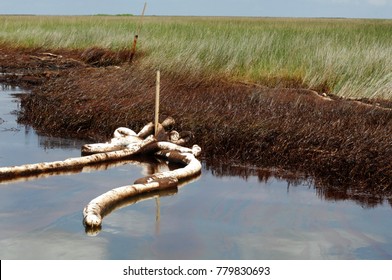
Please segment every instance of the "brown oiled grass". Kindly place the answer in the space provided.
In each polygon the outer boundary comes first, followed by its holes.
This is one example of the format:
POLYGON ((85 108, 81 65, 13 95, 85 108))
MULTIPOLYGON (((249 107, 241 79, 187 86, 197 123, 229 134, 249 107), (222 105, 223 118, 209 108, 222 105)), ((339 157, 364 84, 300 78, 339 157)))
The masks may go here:
MULTIPOLYGON (((226 162, 267 167, 275 167, 303 172, 313 177, 316 185, 326 193, 332 190, 341 193, 342 197, 390 197, 392 193, 392 114, 390 102, 386 102, 382 107, 336 98, 329 100, 307 90, 293 89, 271 89, 250 85, 229 83, 223 80, 211 80, 200 77, 195 79, 163 72, 161 90, 161 119, 169 115, 178 120, 177 129, 194 131, 194 141, 202 147, 205 161, 209 164, 226 162)), ((153 121, 155 84, 155 69, 139 68, 136 62, 132 67, 83 68, 66 71, 35 89, 34 93, 23 101, 22 121, 32 123, 40 130, 59 135, 89 136, 95 140, 106 140, 117 126, 127 126, 137 131, 148 122, 153 121)))

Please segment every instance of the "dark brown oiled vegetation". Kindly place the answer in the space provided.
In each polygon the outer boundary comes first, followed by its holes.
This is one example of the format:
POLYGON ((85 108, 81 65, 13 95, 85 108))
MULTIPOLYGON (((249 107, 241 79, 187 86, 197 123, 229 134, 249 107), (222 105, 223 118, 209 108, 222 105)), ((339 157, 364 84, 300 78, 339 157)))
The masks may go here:
MULTIPOLYGON (((194 132, 194 142, 202 147, 204 160, 209 167, 221 164, 266 167, 296 171, 310 177, 323 194, 339 193, 341 198, 378 201, 392 196, 392 105, 390 101, 356 101, 322 96, 311 90, 279 88, 272 89, 256 85, 233 83, 226 79, 212 78, 186 74, 182 75, 161 71, 161 120, 170 115, 178 121, 176 129, 194 132)), ((137 131, 146 123, 152 121, 154 116, 155 69, 139 67, 137 61, 131 66, 96 68, 86 66, 63 71, 55 76, 49 76, 46 81, 22 101, 23 110, 20 121, 31 123, 38 129, 47 133, 105 140, 109 138, 114 129, 120 126, 127 126, 137 131)))

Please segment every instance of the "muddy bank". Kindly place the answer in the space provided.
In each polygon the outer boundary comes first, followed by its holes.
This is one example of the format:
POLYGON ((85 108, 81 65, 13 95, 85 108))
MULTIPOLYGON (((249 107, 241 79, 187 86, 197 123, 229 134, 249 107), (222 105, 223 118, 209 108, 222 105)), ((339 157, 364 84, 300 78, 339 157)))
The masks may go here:
MULTIPOLYGON (((379 201, 392 196, 392 102, 385 100, 345 100, 331 96, 322 96, 311 90, 299 89, 272 89, 257 85, 231 83, 225 80, 168 73, 162 68, 161 100, 162 119, 169 115, 178 120, 177 129, 195 131, 194 142, 202 146, 205 163, 213 168, 223 170, 222 166, 252 166, 294 171, 312 179, 321 192, 339 193, 341 199, 355 199, 359 201, 379 201)), ((96 141, 106 140, 117 126, 127 126, 137 130, 153 119, 155 84, 155 70, 141 67, 138 60, 128 63, 127 53, 113 53, 100 50, 51 52, 43 50, 12 50, 3 48, 0 57, 1 72, 15 72, 19 75, 0 77, 4 82, 33 86, 33 93, 22 101, 23 110, 19 121, 31 124, 40 131, 48 134, 86 138, 96 141)))

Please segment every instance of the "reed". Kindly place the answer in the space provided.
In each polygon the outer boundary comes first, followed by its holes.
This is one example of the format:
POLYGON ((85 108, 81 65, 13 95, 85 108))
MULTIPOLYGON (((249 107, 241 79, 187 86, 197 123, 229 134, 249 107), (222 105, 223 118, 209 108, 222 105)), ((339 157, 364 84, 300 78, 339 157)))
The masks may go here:
MULTIPOLYGON (((303 87, 336 94, 345 97, 362 98, 360 97, 392 99, 392 20, 348 19, 302 19, 268 18, 225 18, 203 17, 144 17, 138 44, 139 63, 147 67, 159 67, 163 71, 175 74, 200 75, 207 77, 224 77, 229 80, 256 83, 273 87, 303 87)), ((134 33, 138 29, 139 17, 103 16, 56 17, 30 16, 0 16, 0 43, 20 47, 56 49, 62 48, 75 49, 84 49, 92 47, 106 48, 116 51, 130 48, 134 33)))

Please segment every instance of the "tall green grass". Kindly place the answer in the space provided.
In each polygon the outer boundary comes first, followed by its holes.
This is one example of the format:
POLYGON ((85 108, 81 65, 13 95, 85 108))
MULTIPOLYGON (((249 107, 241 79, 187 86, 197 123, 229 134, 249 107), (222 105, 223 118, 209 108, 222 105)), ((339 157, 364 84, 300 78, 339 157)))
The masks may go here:
POLYGON ((95 46, 117 50, 131 47, 134 32, 140 28, 138 51, 143 54, 142 64, 175 73, 201 73, 212 76, 222 76, 237 81, 244 81, 272 86, 289 86, 294 85, 323 90, 345 97, 359 97, 392 99, 392 20, 338 19, 289 19, 267 18, 220 18, 198 17, 121 17, 100 16, 82 17, 0 16, 0 43, 26 47, 64 48, 79 49, 95 46))

